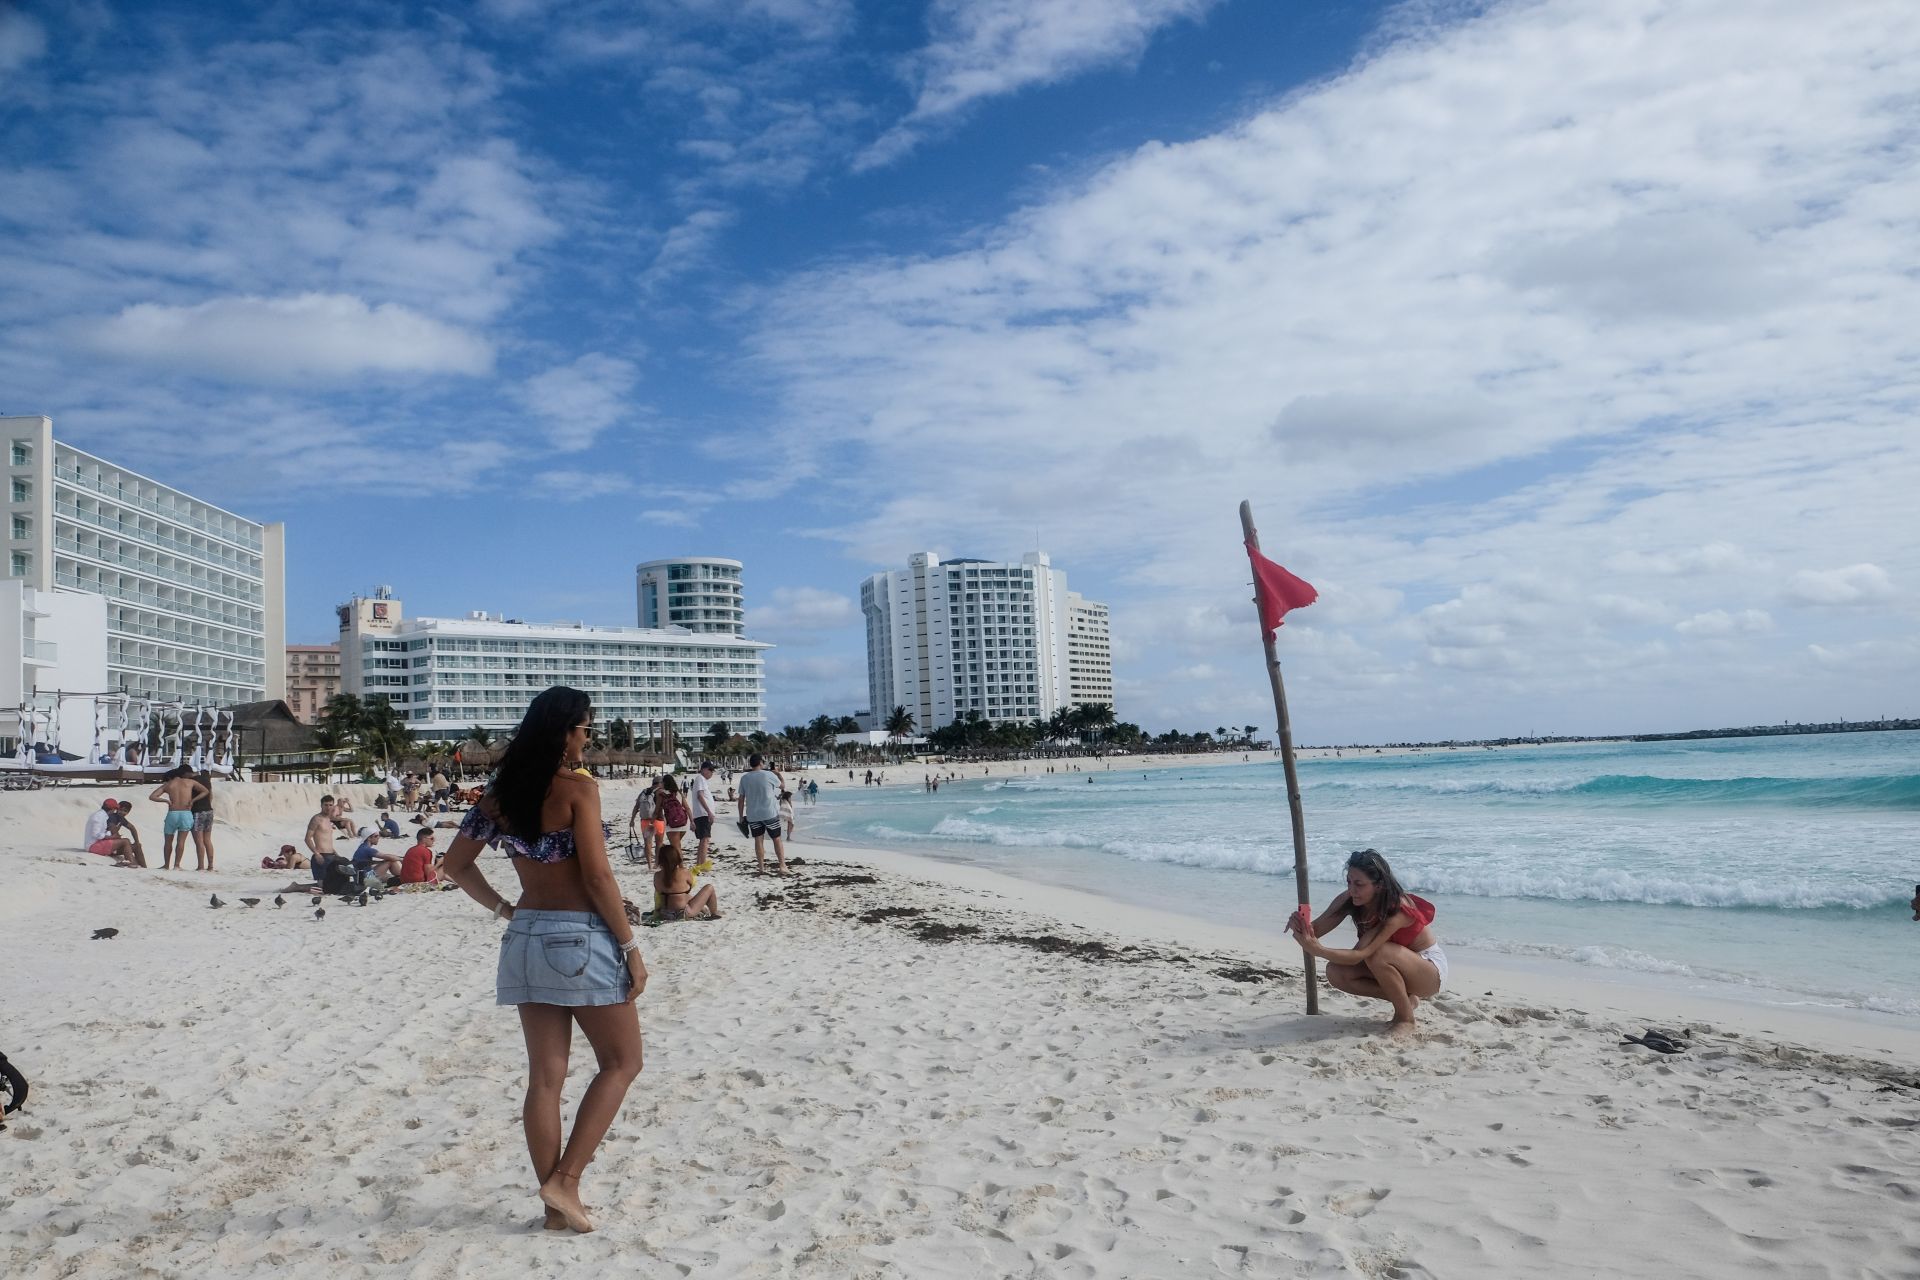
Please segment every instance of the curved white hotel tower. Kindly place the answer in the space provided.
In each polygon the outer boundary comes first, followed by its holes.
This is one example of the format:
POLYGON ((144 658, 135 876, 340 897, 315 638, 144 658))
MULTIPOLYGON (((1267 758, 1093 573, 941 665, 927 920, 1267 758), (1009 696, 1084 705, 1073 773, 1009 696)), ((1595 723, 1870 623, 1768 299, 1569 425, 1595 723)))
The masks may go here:
POLYGON ((643 628, 680 627, 697 634, 745 635, 741 561, 716 557, 687 557, 646 562, 637 566, 637 624, 643 628))
POLYGON ((913 715, 917 734, 940 728, 973 709, 990 721, 1034 721, 1082 701, 1112 703, 1112 679, 1106 608, 1067 590, 1065 571, 1051 567, 1047 554, 1036 550, 1015 564, 963 558, 944 562, 930 552, 914 553, 906 570, 877 573, 862 582, 861 603, 867 626, 870 702, 876 726, 896 707, 903 706, 913 715))

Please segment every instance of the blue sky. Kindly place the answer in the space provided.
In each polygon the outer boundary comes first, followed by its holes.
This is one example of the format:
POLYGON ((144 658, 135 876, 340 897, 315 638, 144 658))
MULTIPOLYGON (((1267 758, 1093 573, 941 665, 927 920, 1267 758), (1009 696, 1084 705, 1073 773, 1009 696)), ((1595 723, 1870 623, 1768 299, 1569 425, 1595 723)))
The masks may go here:
POLYGON ((1039 538, 1078 589, 1114 606, 1118 715, 1157 728, 1269 722, 1234 507, 1251 497, 1269 550, 1324 593, 1281 633, 1299 734, 1308 741, 1620 730, 1919 712, 1916 397, 1920 355, 1920 27, 1906 2, 1762 0, 1368 4, 1265 0, 489 0, 441 7, 71 3, 0 6, 0 412, 47 412, 63 437, 254 516, 288 523, 290 638, 327 641, 334 602, 387 582, 413 611, 631 622, 636 561, 687 552, 743 559, 755 633, 774 642, 769 705, 775 724, 865 705, 858 580, 917 551, 1013 558, 1039 538))

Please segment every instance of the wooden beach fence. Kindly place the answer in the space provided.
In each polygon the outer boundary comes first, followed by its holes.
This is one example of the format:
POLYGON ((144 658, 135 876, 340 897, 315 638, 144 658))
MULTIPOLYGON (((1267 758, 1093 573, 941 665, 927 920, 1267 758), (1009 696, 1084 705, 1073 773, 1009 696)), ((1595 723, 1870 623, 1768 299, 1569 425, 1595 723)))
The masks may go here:
MULTIPOLYGON (((1317 597, 1316 590, 1262 555, 1249 501, 1242 501, 1239 508, 1244 540, 1254 575, 1255 601, 1261 624, 1265 662, 1275 705, 1290 812, 1293 839, 1298 910, 1310 928, 1311 914, 1303 807, 1297 775, 1291 726, 1276 645, 1276 632, 1287 610, 1311 604, 1317 597)), ((1307 1014, 1319 1013, 1316 958, 1303 954, 1307 1014)))

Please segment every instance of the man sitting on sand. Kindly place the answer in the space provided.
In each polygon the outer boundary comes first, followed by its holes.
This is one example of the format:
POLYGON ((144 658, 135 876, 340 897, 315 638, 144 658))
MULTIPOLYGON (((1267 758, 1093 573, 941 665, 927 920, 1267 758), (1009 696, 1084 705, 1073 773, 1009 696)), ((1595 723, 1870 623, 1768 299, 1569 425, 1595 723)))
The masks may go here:
POLYGON ((89 814, 83 836, 83 847, 92 854, 113 857, 116 866, 146 866, 143 853, 133 841, 110 832, 114 816, 118 812, 116 800, 106 799, 100 808, 89 814))
POLYGON ((385 883, 397 883, 402 867, 402 859, 381 851, 379 843, 381 834, 372 828, 362 828, 360 834, 362 838, 352 857, 352 863, 356 873, 364 879, 367 874, 372 873, 385 883))
MULTIPOLYGON (((183 869, 184 850, 193 836, 193 818, 192 807, 195 801, 210 794, 209 790, 193 779, 193 769, 182 764, 170 771, 161 785, 150 794, 149 801, 166 803, 167 809, 163 829, 163 869, 183 869)), ((204 856, 198 858, 197 870, 206 870, 204 856)))
POLYGON ((401 861, 400 881, 404 884, 433 884, 439 881, 434 848, 435 833, 431 828, 422 827, 417 830, 415 843, 407 850, 401 861))

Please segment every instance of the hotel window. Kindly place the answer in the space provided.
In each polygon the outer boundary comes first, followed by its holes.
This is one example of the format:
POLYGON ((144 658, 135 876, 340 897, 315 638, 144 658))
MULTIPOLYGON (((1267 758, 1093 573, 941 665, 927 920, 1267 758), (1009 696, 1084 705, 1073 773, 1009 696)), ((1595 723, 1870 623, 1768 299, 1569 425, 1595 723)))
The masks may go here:
POLYGON ((32 461, 32 448, 26 441, 14 440, 11 446, 11 466, 22 466, 29 465, 32 461))
POLYGON ((32 537, 31 522, 28 517, 20 515, 13 515, 11 522, 11 537, 15 540, 28 540, 32 537))
POLYGON ((10 568, 11 576, 18 577, 27 577, 31 571, 31 558, 27 553, 15 552, 11 554, 11 564, 10 568))
POLYGON ((32 497, 32 486, 31 481, 23 478, 14 478, 11 482, 11 501, 17 503, 30 501, 32 497))

